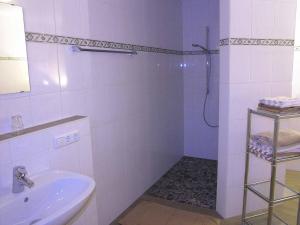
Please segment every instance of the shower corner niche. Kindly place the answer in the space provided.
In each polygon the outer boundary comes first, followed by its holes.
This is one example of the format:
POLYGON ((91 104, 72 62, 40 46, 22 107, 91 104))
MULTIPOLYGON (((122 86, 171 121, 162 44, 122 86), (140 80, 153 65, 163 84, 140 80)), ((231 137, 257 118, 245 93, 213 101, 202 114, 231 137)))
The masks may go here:
POLYGON ((30 87, 29 76, 27 58, 26 43, 24 26, 23 15, 23 11, 21 7, 4 3, 0 3, 0 28, 1 32, 0 41, 0 72, 1 70, 0 79, 0 94, 5 94, 25 92, 30 92, 30 87))

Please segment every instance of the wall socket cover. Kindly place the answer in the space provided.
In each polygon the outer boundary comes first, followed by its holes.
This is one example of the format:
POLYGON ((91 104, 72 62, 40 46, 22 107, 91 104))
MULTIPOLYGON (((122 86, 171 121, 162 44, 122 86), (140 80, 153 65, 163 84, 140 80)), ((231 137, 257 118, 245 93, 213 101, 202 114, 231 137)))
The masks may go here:
POLYGON ((58 149, 71 144, 80 140, 80 136, 79 131, 76 130, 59 136, 56 136, 54 139, 54 148, 58 149))

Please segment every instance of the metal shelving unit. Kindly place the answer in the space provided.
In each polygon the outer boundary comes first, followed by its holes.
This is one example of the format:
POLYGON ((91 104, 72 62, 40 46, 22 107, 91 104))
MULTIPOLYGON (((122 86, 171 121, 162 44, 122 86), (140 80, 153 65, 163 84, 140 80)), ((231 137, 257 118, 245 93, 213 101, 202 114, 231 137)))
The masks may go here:
POLYGON ((247 225, 289 225, 274 213, 274 206, 283 202, 291 200, 298 199, 299 204, 298 209, 297 221, 297 225, 300 225, 300 193, 295 191, 288 187, 284 184, 276 180, 276 174, 277 164, 288 161, 300 159, 300 154, 277 154, 278 146, 278 137, 280 122, 283 119, 287 119, 300 118, 300 114, 277 114, 269 112, 259 110, 255 110, 249 109, 248 112, 247 128, 246 155, 244 186, 243 213, 242 211, 242 224, 247 225), (273 145, 273 153, 271 159, 267 159, 263 158, 267 162, 271 163, 271 176, 270 180, 255 183, 251 184, 248 183, 249 167, 250 163, 250 154, 255 154, 249 147, 251 135, 252 115, 256 115, 265 117, 270 118, 274 120, 273 145), (248 190, 252 192, 265 201, 268 205, 268 211, 249 216, 246 215, 247 197, 248 190))

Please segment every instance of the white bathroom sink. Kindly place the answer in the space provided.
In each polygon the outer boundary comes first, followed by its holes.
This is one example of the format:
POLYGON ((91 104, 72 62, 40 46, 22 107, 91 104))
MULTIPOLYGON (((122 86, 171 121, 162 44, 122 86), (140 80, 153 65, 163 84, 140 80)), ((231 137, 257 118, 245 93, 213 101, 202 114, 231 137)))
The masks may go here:
POLYGON ((89 177, 74 173, 59 171, 48 171, 39 174, 36 176, 30 177, 34 182, 34 186, 30 189, 26 188, 24 192, 17 194, 10 193, 5 195, 0 195, 0 225, 65 225, 70 219, 76 215, 85 204, 95 188, 95 183, 93 179, 89 177))

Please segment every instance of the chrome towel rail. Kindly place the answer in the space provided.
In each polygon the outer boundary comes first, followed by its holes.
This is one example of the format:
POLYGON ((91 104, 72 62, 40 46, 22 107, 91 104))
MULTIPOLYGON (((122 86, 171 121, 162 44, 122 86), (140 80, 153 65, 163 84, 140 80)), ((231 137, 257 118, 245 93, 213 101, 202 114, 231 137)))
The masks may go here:
POLYGON ((111 50, 90 48, 85 48, 78 46, 72 46, 72 51, 75 52, 95 52, 106 53, 123 54, 133 55, 137 55, 137 51, 127 51, 115 50, 111 50))

